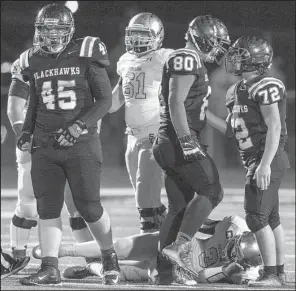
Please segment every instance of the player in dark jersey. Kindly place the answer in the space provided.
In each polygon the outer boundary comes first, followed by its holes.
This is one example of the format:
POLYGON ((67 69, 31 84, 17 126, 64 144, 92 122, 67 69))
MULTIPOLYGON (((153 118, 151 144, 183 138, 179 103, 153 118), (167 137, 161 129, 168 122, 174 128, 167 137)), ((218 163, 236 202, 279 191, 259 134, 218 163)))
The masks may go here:
POLYGON ((112 91, 109 79, 105 67, 109 65, 108 55, 105 46, 98 37, 87 37, 80 39, 72 39, 74 31, 74 20, 71 11, 63 5, 57 4, 51 4, 42 8, 36 18, 35 25, 34 46, 20 55, 20 64, 24 80, 30 82, 30 95, 27 113, 21 134, 18 140, 18 147, 23 151, 31 149, 32 163, 31 174, 34 192, 37 202, 37 209, 39 217, 39 238, 42 251, 42 264, 38 273, 19 280, 23 285, 56 284, 61 281, 58 265, 58 251, 62 235, 61 212, 64 200, 64 191, 66 179, 70 186, 76 208, 85 221, 103 253, 103 271, 105 284, 116 284, 119 279, 119 267, 116 253, 113 246, 110 219, 107 212, 102 206, 100 200, 100 180, 102 157, 100 140, 97 130, 97 123, 108 111, 111 105, 112 91))
POLYGON ((287 140, 286 115, 286 92, 284 84, 279 80, 268 75, 268 69, 272 66, 273 49, 263 38, 255 37, 240 37, 229 50, 226 65, 226 70, 244 78, 230 87, 227 93, 226 103, 229 113, 226 123, 208 111, 208 122, 214 127, 230 136, 235 136, 242 161, 246 170, 245 203, 246 221, 251 231, 255 233, 264 264, 264 271, 258 280, 249 283, 250 286, 259 287, 279 287, 285 280, 284 266, 285 246, 285 240, 284 231, 280 221, 279 208, 279 198, 278 191, 285 171, 289 166, 289 161, 284 147, 287 140))
MULTIPOLYGON (((207 15, 197 17, 191 21, 185 38, 187 42, 185 48, 175 50, 170 56, 164 67, 162 81, 162 88, 160 96, 161 111, 160 118, 160 127, 153 148, 154 157, 165 173, 165 186, 169 203, 167 216, 160 230, 160 250, 173 261, 183 267, 179 254, 184 244, 193 237, 196 232, 214 208, 219 204, 223 197, 223 190, 220 184, 218 171, 212 159, 207 153, 205 147, 199 143, 200 135, 206 123, 206 111, 211 90, 206 69, 203 62, 210 62, 219 61, 227 51, 230 43, 227 29, 221 21, 211 16, 207 15)), ((155 281, 156 284, 168 284, 172 282, 171 269, 171 264, 159 253, 157 260, 157 269, 159 276, 155 281)))

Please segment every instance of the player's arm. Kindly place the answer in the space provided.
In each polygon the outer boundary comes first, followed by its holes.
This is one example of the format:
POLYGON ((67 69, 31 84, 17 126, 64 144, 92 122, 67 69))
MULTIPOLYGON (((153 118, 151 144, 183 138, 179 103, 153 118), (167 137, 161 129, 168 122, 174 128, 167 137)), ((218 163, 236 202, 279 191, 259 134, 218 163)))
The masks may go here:
POLYGON ((31 138, 35 127, 37 112, 38 100, 36 92, 34 81, 29 80, 30 86, 30 95, 28 101, 28 107, 22 131, 18 139, 17 144, 18 148, 23 151, 28 151, 30 147, 31 142, 31 138))
POLYGON ((13 64, 11 68, 11 83, 9 89, 8 97, 7 112, 8 117, 12 127, 17 137, 20 135, 23 126, 24 120, 23 111, 25 107, 26 101, 29 96, 29 86, 23 79, 21 73, 20 62, 18 58, 13 64))
POLYGON ((278 149, 280 139, 281 129, 281 123, 279 110, 278 106, 278 102, 282 99, 285 93, 285 88, 279 83, 277 84, 268 84, 262 87, 254 93, 253 93, 252 97, 258 102, 260 106, 260 110, 267 128, 267 132, 264 152, 260 163, 255 173, 255 177, 257 182, 257 186, 262 190, 266 190, 270 183, 271 168, 270 167, 272 161, 278 149))
POLYGON ((113 113, 117 111, 124 105, 125 101, 122 89, 122 78, 120 77, 117 84, 116 85, 112 92, 112 105, 108 112, 111 113, 113 113))
MULTIPOLYGON (((227 122, 221 118, 212 113, 210 110, 207 110, 206 114, 208 123, 214 128, 223 134, 225 134, 227 129, 227 122)), ((230 117, 228 114, 227 121, 230 117)))
POLYGON ((186 111, 184 103, 188 95, 190 89, 197 77, 197 70, 200 66, 200 60, 196 59, 194 56, 185 54, 177 54, 170 57, 166 65, 171 75, 169 82, 169 91, 168 102, 170 115, 172 123, 181 145, 183 151, 184 159, 188 160, 192 160, 204 158, 206 154, 199 143, 195 136, 192 136, 188 125, 186 111))
POLYGON ((101 119, 106 115, 112 104, 112 90, 110 81, 107 73, 106 68, 110 63, 109 63, 107 51, 105 45, 97 38, 94 43, 90 59, 89 59, 87 71, 86 70, 87 79, 94 102, 90 108, 78 116, 78 119, 66 129, 59 129, 57 132, 61 134, 57 141, 58 141, 61 146, 73 146, 84 130, 92 127, 101 119))

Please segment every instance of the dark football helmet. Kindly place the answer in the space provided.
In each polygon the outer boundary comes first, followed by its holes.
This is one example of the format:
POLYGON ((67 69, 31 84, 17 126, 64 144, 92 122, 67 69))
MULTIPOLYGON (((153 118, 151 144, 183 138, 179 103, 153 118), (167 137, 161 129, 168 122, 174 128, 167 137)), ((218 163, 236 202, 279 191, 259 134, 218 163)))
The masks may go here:
POLYGON ((160 19, 155 15, 151 13, 145 12, 136 15, 132 18, 126 28, 125 35, 125 43, 127 52, 140 56, 146 53, 161 48, 164 37, 164 27, 160 19))
POLYGON ((228 263, 232 262, 236 262, 240 264, 245 268, 251 267, 255 267, 261 265, 262 265, 262 259, 258 244, 255 235, 251 232, 244 232, 243 234, 235 236, 228 241, 225 247, 222 251, 222 258, 224 262, 228 263))
POLYGON ((185 36, 185 39, 193 44, 201 57, 205 62, 213 62, 215 61, 219 64, 224 56, 227 52, 230 45, 230 40, 226 26, 220 20, 209 15, 199 16, 194 19, 190 22, 188 30, 185 36))
POLYGON ((64 50, 67 45, 70 41, 73 35, 75 29, 74 24, 74 19, 71 10, 67 7, 63 5, 59 4, 50 4, 43 7, 39 12, 35 20, 35 31, 33 43, 34 46, 46 53, 53 54, 59 53, 64 50))
POLYGON ((255 36, 242 36, 230 47, 225 61, 226 71, 230 73, 233 73, 238 76, 242 75, 243 72, 253 72, 256 74, 260 75, 264 73, 271 67, 273 55, 273 50, 271 46, 267 41, 262 38, 255 36))

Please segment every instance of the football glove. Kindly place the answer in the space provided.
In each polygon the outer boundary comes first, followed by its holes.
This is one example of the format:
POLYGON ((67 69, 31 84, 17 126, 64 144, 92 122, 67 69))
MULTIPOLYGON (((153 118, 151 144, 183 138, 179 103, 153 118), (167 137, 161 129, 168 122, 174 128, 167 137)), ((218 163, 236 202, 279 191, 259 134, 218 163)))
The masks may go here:
POLYGON ((31 144, 31 139, 32 141, 31 134, 32 133, 25 131, 23 133, 22 131, 17 141, 17 147, 22 151, 28 151, 31 144))
POLYGON ((77 120, 65 130, 61 129, 56 133, 61 134, 56 138, 60 146, 65 146, 65 147, 69 146, 73 146, 82 133, 86 128, 86 127, 85 123, 84 123, 79 120, 77 120))
POLYGON ((206 157, 206 152, 205 148, 201 145, 195 135, 186 135, 186 136, 180 137, 179 140, 182 148, 183 154, 185 160, 188 161, 200 160, 206 157))

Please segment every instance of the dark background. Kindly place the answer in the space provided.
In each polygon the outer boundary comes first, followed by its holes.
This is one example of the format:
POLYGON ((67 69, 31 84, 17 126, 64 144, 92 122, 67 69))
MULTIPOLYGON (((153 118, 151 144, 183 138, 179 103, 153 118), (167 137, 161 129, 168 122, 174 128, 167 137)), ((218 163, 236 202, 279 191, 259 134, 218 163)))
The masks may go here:
MULTIPOLYGON (((261 35, 270 41, 274 49, 273 75, 279 78, 285 83, 288 94, 287 119, 289 138, 287 148, 292 167, 295 168, 295 24, 295 1, 289 1, 84 1, 79 1, 79 8, 74 15, 75 21, 76 35, 80 37, 89 35, 98 36, 104 41, 108 49, 111 64, 108 71, 112 85, 115 86, 118 77, 116 73, 116 63, 119 57, 125 52, 124 39, 125 28, 131 17, 140 12, 150 12, 155 14, 163 21, 165 29, 165 38, 163 46, 170 48, 179 48, 184 46, 184 36, 190 21, 198 15, 209 14, 221 19, 227 26, 232 41, 243 35, 261 35)), ((25 50, 31 46, 34 32, 34 22, 37 12, 45 5, 54 2, 46 1, 1 1, 1 63, 7 62, 11 63, 25 50)), ((118 113, 108 114, 104 117, 102 127, 102 140, 104 155, 104 166, 111 168, 125 168, 124 157, 126 139, 124 133, 125 125, 123 121, 125 111, 120 109, 118 113)), ((226 140, 217 132, 207 126, 204 135, 204 139, 210 146, 209 150, 221 171, 242 170, 234 143, 226 140)), ((6 115, 7 95, 10 79, 10 74, 1 65, 1 122, 7 126, 9 133, 8 141, 1 149, 1 170, 5 177, 15 176, 15 140, 6 115)), ((225 92, 234 79, 226 74, 224 68, 216 65, 208 65, 213 93, 210 102, 209 109, 221 117, 225 117, 226 113, 224 104, 225 92)))

